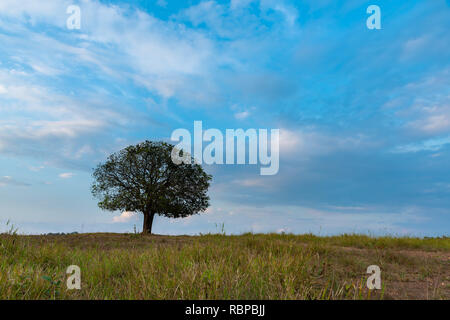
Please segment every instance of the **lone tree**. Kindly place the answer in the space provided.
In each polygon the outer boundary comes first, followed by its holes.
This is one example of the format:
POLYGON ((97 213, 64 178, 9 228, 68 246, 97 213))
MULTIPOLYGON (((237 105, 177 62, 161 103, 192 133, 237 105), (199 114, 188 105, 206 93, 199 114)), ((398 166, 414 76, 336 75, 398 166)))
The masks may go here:
POLYGON ((162 142, 145 141, 139 144, 131 146, 109 156, 105 163, 100 163, 94 171, 93 176, 95 180, 92 186, 92 194, 99 199, 99 207, 104 210, 117 211, 115 210, 138 212, 144 214, 143 233, 151 234, 154 215, 159 215, 173 218, 186 217, 206 210, 209 205, 209 198, 207 192, 212 177, 203 171, 201 166, 191 161, 191 164, 182 163, 176 165, 172 160, 171 156, 173 145, 162 142))

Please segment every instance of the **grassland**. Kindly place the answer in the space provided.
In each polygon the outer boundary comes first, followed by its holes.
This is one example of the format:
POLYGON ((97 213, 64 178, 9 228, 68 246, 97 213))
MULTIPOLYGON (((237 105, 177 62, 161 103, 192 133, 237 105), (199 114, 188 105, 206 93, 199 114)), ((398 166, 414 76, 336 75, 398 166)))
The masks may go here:
POLYGON ((0 299, 7 299, 450 299, 450 238, 419 239, 415 238, 371 237, 359 235, 345 235, 333 237, 319 237, 311 235, 247 234, 236 236, 219 235, 187 236, 168 236, 128 234, 90 234, 47 236, 23 236, 12 233, 0 235, 0 299), (66 268, 70 265, 78 265, 81 269, 82 290, 66 290, 66 268), (369 291, 366 287, 367 267, 374 264, 381 267, 382 289, 369 291))

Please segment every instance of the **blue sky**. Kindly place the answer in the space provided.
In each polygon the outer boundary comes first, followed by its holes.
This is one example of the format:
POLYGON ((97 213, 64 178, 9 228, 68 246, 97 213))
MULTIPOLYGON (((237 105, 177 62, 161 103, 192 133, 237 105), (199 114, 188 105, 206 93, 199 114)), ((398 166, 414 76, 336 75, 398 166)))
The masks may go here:
POLYGON ((284 1, 280 0, 184 1, 162 0, 130 1, 1 0, 0 10, 0 231, 9 218, 22 233, 111 231, 132 233, 134 224, 141 230, 142 217, 129 214, 102 212, 90 194, 92 168, 112 152, 146 139, 167 141, 174 130, 180 128, 192 129, 194 120, 202 120, 204 128, 257 128, 280 128, 280 170, 276 176, 259 176, 259 167, 246 165, 212 165, 204 168, 214 176, 210 191, 211 205, 207 213, 176 221, 157 217, 153 232, 165 234, 192 234, 221 231, 216 225, 224 223, 227 233, 254 232, 280 232, 330 234, 349 232, 428 236, 449 234, 450 222, 450 1, 336 1, 328 0, 284 1), (73 3, 81 7, 81 30, 68 30, 66 8, 73 3), (381 8, 381 30, 368 30, 366 8, 373 3, 381 8))

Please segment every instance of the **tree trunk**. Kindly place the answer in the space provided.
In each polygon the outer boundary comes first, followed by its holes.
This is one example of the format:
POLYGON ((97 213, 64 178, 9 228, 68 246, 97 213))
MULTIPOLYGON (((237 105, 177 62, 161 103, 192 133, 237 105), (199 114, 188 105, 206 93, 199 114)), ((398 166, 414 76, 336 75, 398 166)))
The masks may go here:
POLYGON ((152 226, 155 213, 149 212, 144 214, 143 230, 142 233, 145 234, 151 234, 152 230, 152 226))

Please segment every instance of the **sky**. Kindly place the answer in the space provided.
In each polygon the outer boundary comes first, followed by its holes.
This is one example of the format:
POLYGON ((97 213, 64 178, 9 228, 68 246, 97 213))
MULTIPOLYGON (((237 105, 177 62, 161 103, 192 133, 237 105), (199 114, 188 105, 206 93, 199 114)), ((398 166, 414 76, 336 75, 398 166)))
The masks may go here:
POLYGON ((440 236, 450 234, 450 0, 421 1, 245 0, 218 1, 170 0, 124 1, 74 0, 0 0, 0 231, 5 230, 7 219, 19 228, 19 233, 34 234, 53 232, 132 232, 142 230, 142 218, 139 214, 101 211, 91 193, 92 170, 110 154, 130 145, 146 140, 169 141, 173 131, 179 128, 193 130, 194 120, 203 121, 203 128, 232 129, 280 129, 280 165, 277 175, 260 176, 258 165, 204 165, 205 170, 214 176, 209 192, 212 204, 205 213, 182 219, 155 218, 153 232, 160 234, 196 234, 223 231, 229 234, 271 232, 329 234, 357 233, 415 236, 440 236), (366 22, 370 15, 366 11, 370 5, 380 6, 382 29, 368 29, 366 22), (67 7, 77 5, 81 10, 80 29, 69 29, 67 7))

